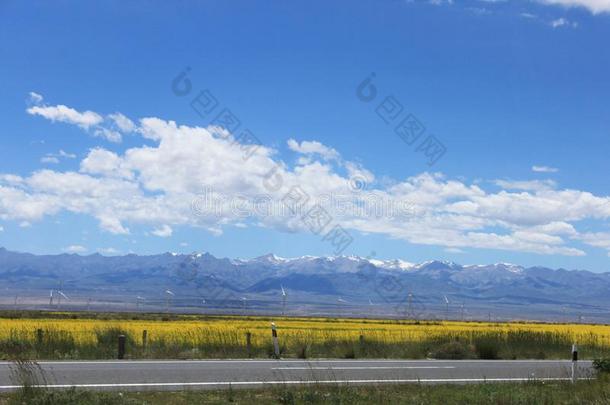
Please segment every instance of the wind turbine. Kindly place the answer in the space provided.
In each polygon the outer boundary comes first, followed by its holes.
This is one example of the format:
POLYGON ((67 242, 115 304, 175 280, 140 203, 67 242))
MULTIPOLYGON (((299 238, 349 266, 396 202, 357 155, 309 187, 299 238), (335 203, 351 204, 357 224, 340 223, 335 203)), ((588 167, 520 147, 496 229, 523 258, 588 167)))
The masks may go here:
POLYGON ((248 301, 247 297, 241 297, 241 299, 243 303, 243 313, 245 316, 247 309, 247 299, 248 301))
POLYGON ((375 305, 371 299, 369 297, 368 302, 370 310, 370 316, 373 317, 375 313, 375 309, 374 307, 375 305))
POLYGON ((341 309, 341 305, 343 305, 343 309, 345 313, 346 311, 346 310, 348 302, 345 300, 341 298, 338 298, 337 301, 339 304, 341 309))
POLYGON ((59 288, 57 289, 51 289, 50 294, 50 306, 52 306, 53 305, 54 293, 57 293, 57 309, 59 310, 61 306, 61 299, 62 297, 69 301, 69 299, 63 291, 63 281, 59 281, 59 288))
POLYGON ((138 295, 137 297, 136 295, 136 305, 138 313, 140 311, 140 307, 141 301, 142 301, 146 300, 142 297, 138 295))
POLYGON ((281 284, 282 300, 282 316, 286 315, 285 314, 285 311, 287 298, 287 294, 283 286, 281 284))
POLYGON ((176 295, 170 290, 168 289, 165 290, 166 298, 166 307, 167 313, 170 313, 170 309, 172 300, 172 297, 176 295))
POLYGON ((410 317, 415 318, 412 307, 413 296, 412 292, 409 292, 408 295, 408 313, 410 317))
POLYGON ((446 306, 446 320, 449 320, 449 303, 450 303, 446 295, 443 295, 446 306))
POLYGON ((61 299, 62 297, 67 301, 71 300, 69 298, 69 297, 60 290, 57 291, 57 292, 59 295, 58 299, 58 303, 57 307, 59 311, 61 303, 61 299))

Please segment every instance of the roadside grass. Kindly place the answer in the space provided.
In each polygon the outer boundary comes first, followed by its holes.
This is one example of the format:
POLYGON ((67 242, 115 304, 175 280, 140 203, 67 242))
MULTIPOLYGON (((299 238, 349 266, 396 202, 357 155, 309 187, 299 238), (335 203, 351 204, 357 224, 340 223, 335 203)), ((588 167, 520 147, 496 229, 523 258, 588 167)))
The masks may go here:
POLYGON ((280 404, 284 405, 297 404, 439 404, 447 405, 460 404, 582 404, 610 404, 610 378, 606 375, 590 381, 581 381, 574 384, 563 382, 539 382, 535 381, 517 384, 507 383, 452 385, 428 385, 418 384, 363 386, 331 385, 313 385, 305 387, 283 386, 271 386, 254 390, 232 389, 207 391, 151 392, 129 392, 119 393, 82 391, 73 389, 60 391, 39 390, 35 391, 21 391, 0 396, 0 404, 5 405, 28 404, 38 405, 47 404, 112 404, 172 405, 193 404, 280 404))
MULTIPOLYGON (((451 334, 416 340, 390 340, 342 338, 331 334, 322 337, 309 335, 304 331, 302 335, 295 333, 284 339, 280 334, 281 354, 282 358, 341 358, 346 359, 371 358, 418 359, 429 358, 450 359, 569 359, 571 352, 572 336, 559 332, 533 332, 521 331, 472 333, 467 335, 451 334)), ((271 339, 259 339, 247 347, 240 332, 228 331, 221 333, 204 328, 187 333, 156 337, 146 341, 125 329, 115 326, 101 327, 94 329, 93 340, 82 341, 76 338, 75 333, 63 330, 45 329, 40 340, 32 336, 32 332, 15 332, 0 341, 0 359, 8 360, 19 359, 112 359, 117 357, 118 335, 126 335, 126 359, 199 359, 238 358, 272 358, 274 353, 271 339)), ((610 347, 592 344, 580 344, 579 349, 581 358, 610 358, 610 347)))

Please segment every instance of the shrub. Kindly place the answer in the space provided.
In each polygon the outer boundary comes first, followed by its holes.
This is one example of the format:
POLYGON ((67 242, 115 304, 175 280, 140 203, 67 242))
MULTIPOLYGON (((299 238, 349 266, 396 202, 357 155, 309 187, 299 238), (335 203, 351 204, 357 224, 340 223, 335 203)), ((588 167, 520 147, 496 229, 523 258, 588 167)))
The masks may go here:
POLYGON ((306 359, 308 356, 308 347, 307 345, 303 345, 299 347, 297 353, 297 357, 300 359, 306 359))
POLYGON ((431 357, 438 359, 456 360, 474 358, 474 353, 471 347, 461 342, 457 341, 446 343, 437 348, 436 350, 431 353, 431 357))
POLYGON ((6 357, 11 358, 19 358, 24 357, 25 353, 26 353, 30 350, 32 345, 29 342, 19 341, 15 339, 10 339, 8 340, 0 341, 0 358, 6 357))
POLYGON ((343 358, 348 359, 355 359, 356 357, 356 353, 353 347, 349 347, 346 351, 343 356, 343 358))
POLYGON ((593 367, 599 372, 606 373, 610 373, 610 358, 607 358, 603 359, 595 359, 593 362, 593 367))
POLYGON ((498 345, 494 342, 485 340, 476 342, 475 347, 475 351, 479 359, 492 360, 499 359, 499 349, 498 345))

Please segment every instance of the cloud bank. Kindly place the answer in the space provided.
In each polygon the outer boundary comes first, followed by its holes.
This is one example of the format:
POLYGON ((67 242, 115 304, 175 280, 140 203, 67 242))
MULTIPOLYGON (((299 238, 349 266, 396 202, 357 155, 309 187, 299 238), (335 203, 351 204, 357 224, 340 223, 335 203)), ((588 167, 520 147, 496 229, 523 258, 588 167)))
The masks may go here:
MULTIPOLYGON (((593 221, 604 228, 610 215, 610 198, 579 190, 559 188, 552 180, 492 180, 488 187, 448 178, 440 173, 425 172, 390 182, 378 180, 374 173, 359 165, 342 158, 337 150, 316 141, 288 140, 287 147, 299 155, 295 162, 285 162, 279 156, 279 152, 269 147, 242 144, 226 131, 215 127, 191 127, 155 117, 146 117, 134 122, 118 112, 112 118, 119 130, 132 132, 147 140, 146 145, 130 148, 118 153, 99 147, 89 150, 76 171, 40 169, 25 177, 9 173, 0 174, 0 220, 31 224, 62 212, 69 212, 94 217, 103 231, 119 235, 129 234, 132 226, 149 226, 149 234, 169 238, 177 227, 196 227, 218 236, 227 227, 262 227, 282 232, 311 232, 299 214, 285 210, 281 216, 260 207, 286 206, 287 194, 297 187, 313 201, 318 201, 334 221, 353 234, 377 234, 415 244, 440 246, 453 251, 475 248, 576 256, 585 255, 585 245, 610 251, 610 233, 578 231, 580 221, 593 221), (396 215, 387 215, 379 206, 409 207, 396 215), (201 209, 208 198, 215 203, 201 209)), ((48 109, 44 117, 54 121, 49 112, 70 111, 61 121, 75 125, 88 133, 103 115, 89 111, 81 113, 74 108, 48 109)), ((543 173, 553 171, 535 166, 532 170, 543 173)))

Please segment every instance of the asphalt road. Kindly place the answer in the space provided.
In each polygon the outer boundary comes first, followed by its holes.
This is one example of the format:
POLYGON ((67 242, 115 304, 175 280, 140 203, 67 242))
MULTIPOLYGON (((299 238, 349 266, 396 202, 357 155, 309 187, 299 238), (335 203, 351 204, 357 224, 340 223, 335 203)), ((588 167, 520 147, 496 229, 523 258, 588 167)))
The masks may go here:
MULTIPOLYGON (((571 361, 542 361, 538 360, 510 361, 463 360, 454 361, 430 360, 215 360, 189 361, 127 361, 40 361, 36 384, 44 384, 53 388, 79 387, 86 389, 111 390, 165 390, 258 387, 268 384, 333 384, 337 383, 360 384, 405 383, 468 383, 491 382, 521 382, 534 379, 547 381, 571 379, 571 361)), ((0 391, 10 391, 18 388, 20 383, 15 374, 17 370, 12 363, 0 362, 0 391)), ((585 378, 592 375, 591 361, 579 361, 578 366, 578 377, 585 378)))

